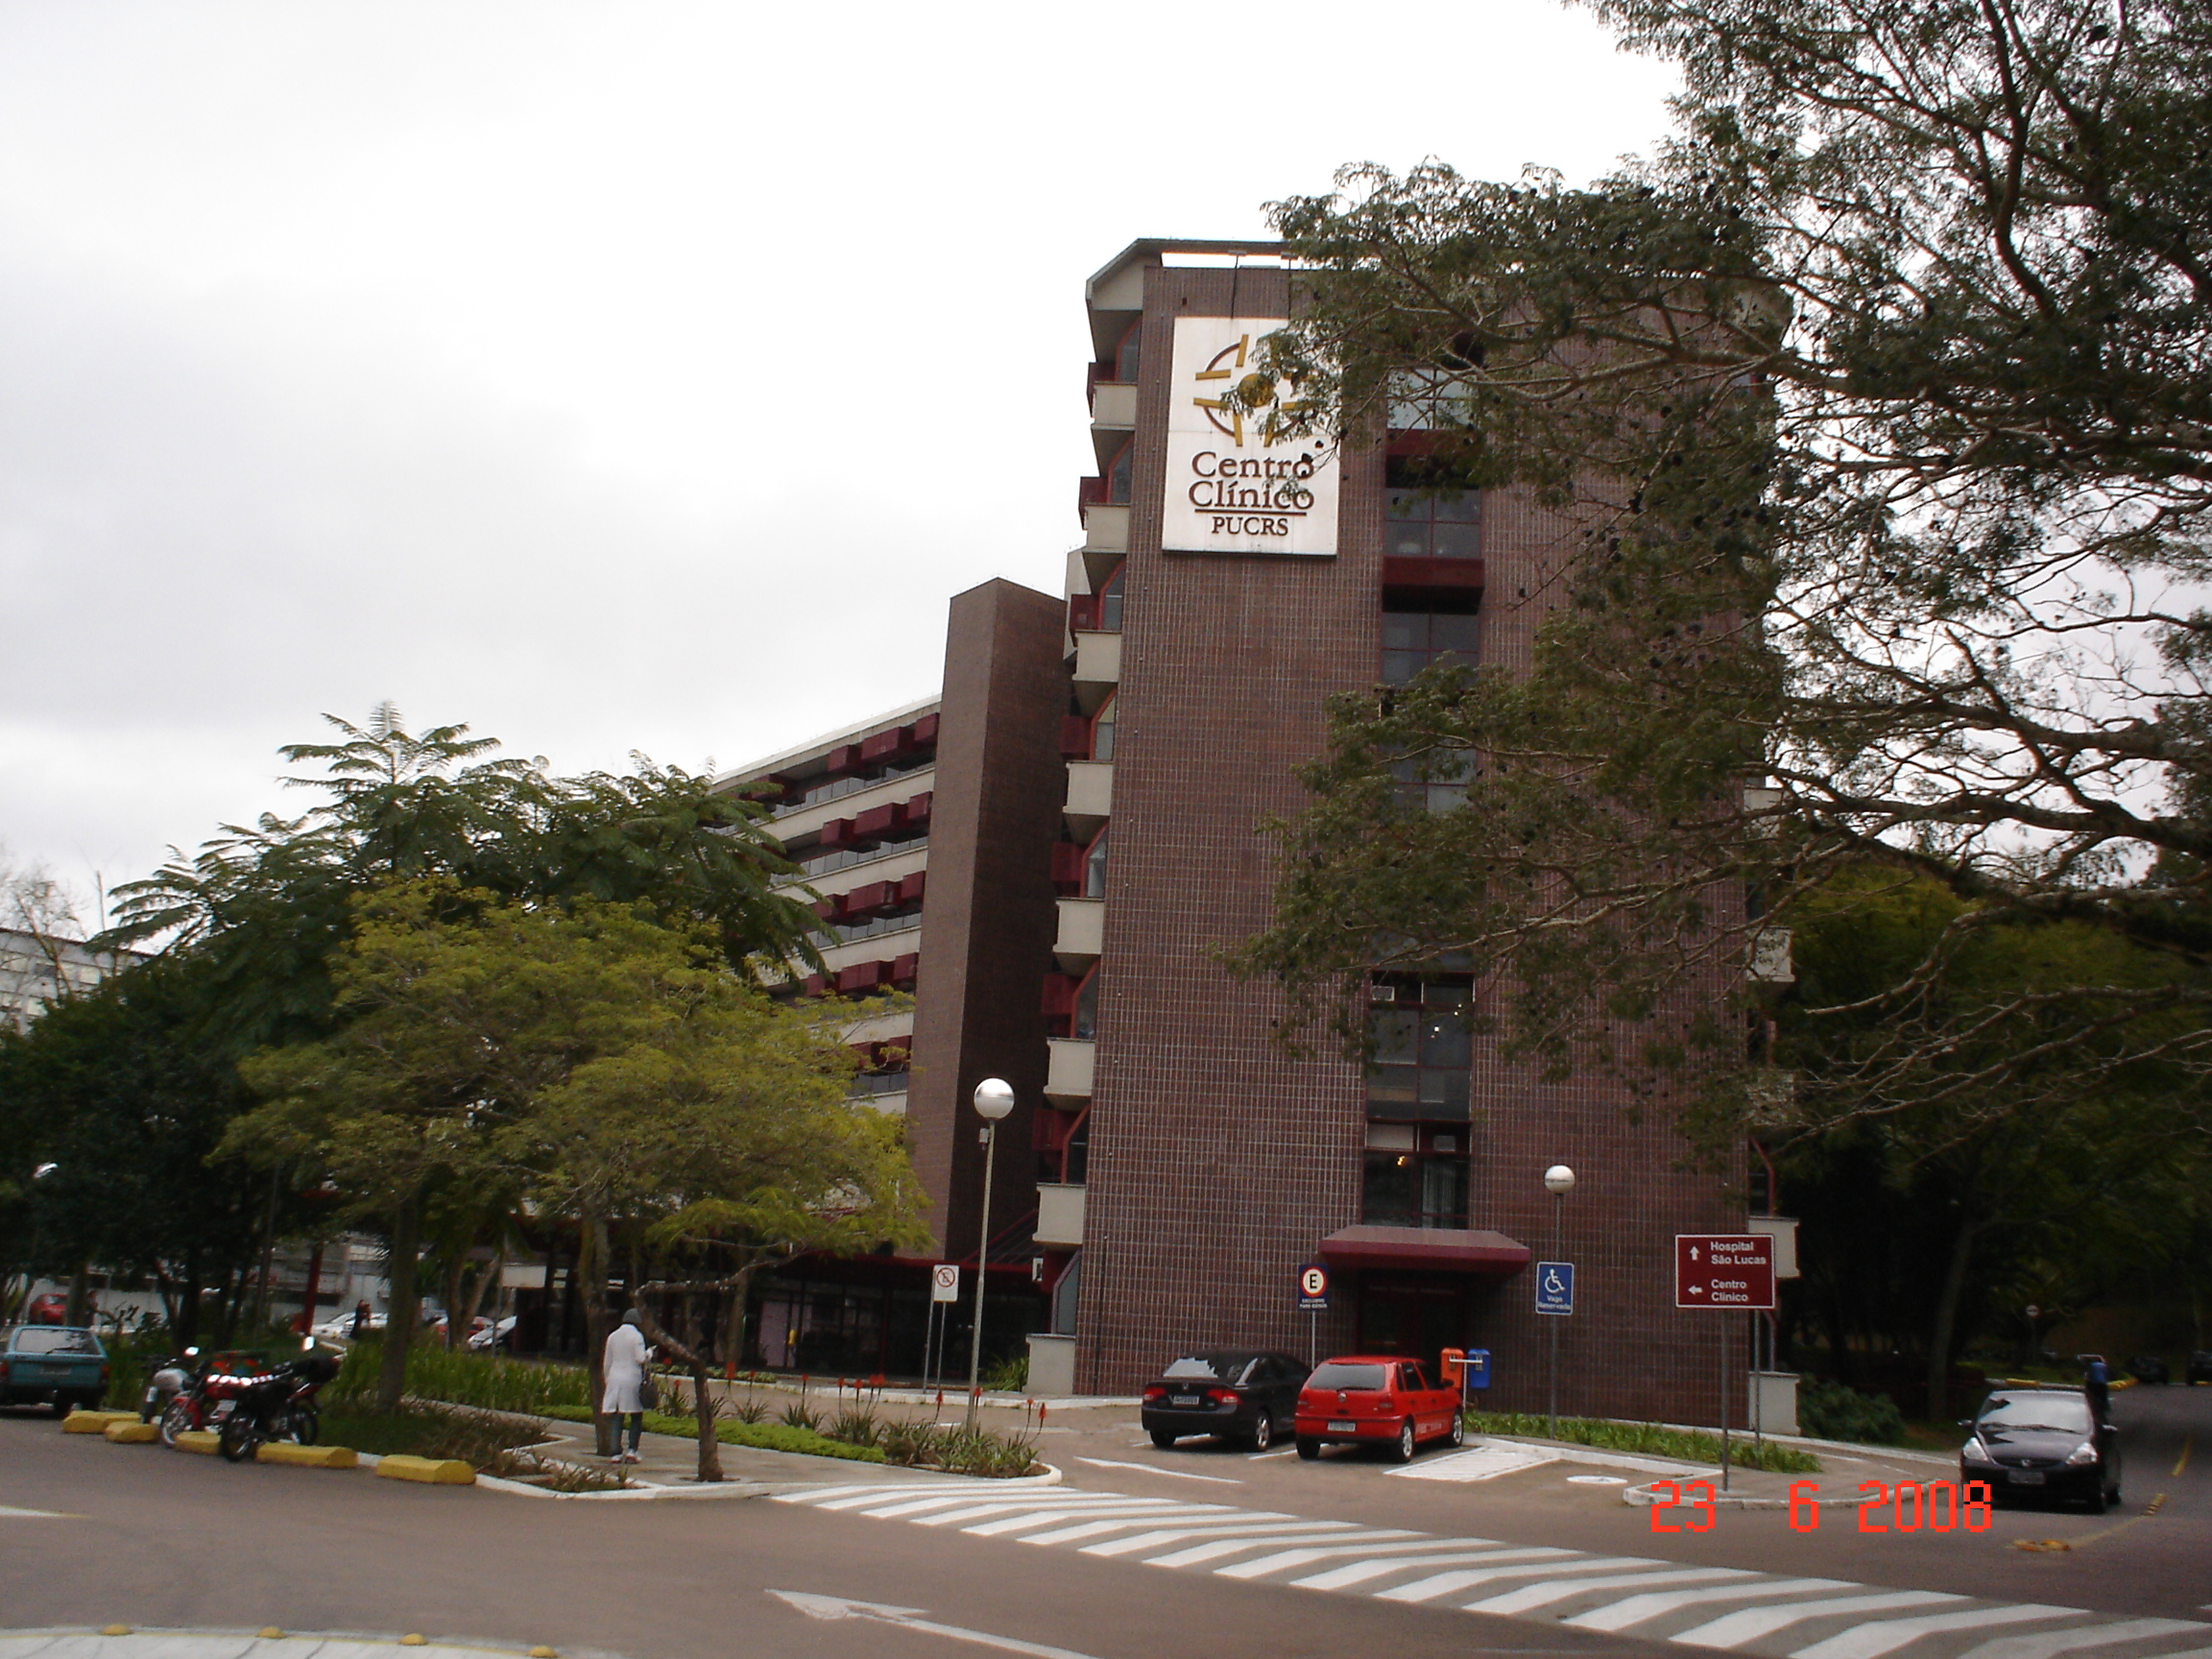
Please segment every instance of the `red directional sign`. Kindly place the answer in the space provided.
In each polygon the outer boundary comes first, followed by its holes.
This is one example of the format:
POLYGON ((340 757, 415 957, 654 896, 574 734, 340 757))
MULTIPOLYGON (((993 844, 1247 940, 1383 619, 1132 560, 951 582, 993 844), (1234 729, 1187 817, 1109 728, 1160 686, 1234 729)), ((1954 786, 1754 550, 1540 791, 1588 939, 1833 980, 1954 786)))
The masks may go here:
POLYGON ((1770 1238, 1762 1234, 1675 1235, 1676 1267, 1676 1304, 1679 1309, 1713 1308, 1725 1310, 1772 1310, 1776 1305, 1770 1238))

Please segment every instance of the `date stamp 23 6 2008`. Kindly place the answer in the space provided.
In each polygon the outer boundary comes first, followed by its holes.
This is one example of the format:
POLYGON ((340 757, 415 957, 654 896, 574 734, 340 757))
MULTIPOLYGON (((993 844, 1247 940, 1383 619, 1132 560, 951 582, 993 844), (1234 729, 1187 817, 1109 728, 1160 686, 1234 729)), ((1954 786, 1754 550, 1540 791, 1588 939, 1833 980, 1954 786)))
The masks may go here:
MULTIPOLYGON (((1859 1483, 1858 1529, 1861 1533, 1984 1531, 1992 1525, 1991 1488, 1985 1481, 1972 1480, 1961 1486, 1952 1481, 1885 1483, 1871 1480, 1859 1483)), ((1717 1523, 1718 1506, 1711 1480, 1680 1482, 1665 1479, 1652 1482, 1651 1530, 1655 1533, 1710 1531, 1717 1523)), ((1819 1483, 1799 1480, 1790 1486, 1789 1524, 1792 1530, 1807 1532, 1820 1528, 1819 1483)))

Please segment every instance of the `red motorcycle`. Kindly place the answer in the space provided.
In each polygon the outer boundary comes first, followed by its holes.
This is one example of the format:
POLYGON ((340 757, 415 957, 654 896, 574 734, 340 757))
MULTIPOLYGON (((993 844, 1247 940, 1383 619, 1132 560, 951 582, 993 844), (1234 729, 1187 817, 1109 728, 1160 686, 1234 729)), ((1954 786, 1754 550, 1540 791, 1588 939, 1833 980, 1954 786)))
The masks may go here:
POLYGON ((238 1382, 269 1375, 271 1366, 264 1352, 227 1350, 204 1356, 195 1347, 169 1360, 156 1370, 141 1407, 142 1417, 155 1408, 161 1442, 174 1449, 178 1433, 218 1429, 231 1407, 238 1382))

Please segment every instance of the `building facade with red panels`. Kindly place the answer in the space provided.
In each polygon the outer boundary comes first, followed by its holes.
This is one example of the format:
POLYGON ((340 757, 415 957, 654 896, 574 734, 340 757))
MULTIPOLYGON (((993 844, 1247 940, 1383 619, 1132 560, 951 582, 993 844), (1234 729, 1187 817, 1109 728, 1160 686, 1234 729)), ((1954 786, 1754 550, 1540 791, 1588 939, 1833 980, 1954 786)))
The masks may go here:
MULTIPOLYGON (((906 1117, 941 1257, 976 1261, 981 1166, 969 1094, 987 1075, 1012 1082, 1020 1105, 1001 1131, 986 1258, 1007 1297, 986 1328, 1026 1331, 1032 1394, 1127 1394, 1181 1349, 1251 1344, 1301 1353, 1491 1351, 1490 1406, 1543 1408, 1551 1318, 1534 1311, 1534 1258, 1576 1264, 1576 1308, 1560 1325, 1560 1410, 1684 1422, 1716 1420, 1724 1373, 1741 1422, 1746 1321, 1674 1309, 1672 1235, 1744 1228, 1742 1186, 1689 1166, 1687 1147, 1658 1119, 1632 1120, 1624 1089, 1595 1077, 1548 1082, 1471 1030, 1475 976, 1465 966, 1377 977, 1369 988, 1373 1061, 1289 1054, 1274 1040, 1287 1009, 1274 987, 1232 978, 1219 956, 1268 924, 1277 871, 1261 823, 1305 805, 1294 769, 1324 749, 1329 698, 1404 681, 1438 660, 1525 666, 1571 533, 1518 493, 1423 489, 1407 434, 1333 455, 1271 439, 1220 397, 1250 373, 1256 343, 1290 313, 1290 280, 1270 245, 1141 241, 1099 272, 1086 291, 1094 359, 1087 375, 1097 472, 1077 487, 1082 532, 1059 600, 1001 581, 954 599, 942 697, 730 775, 781 792, 777 828, 824 902, 826 972, 801 989, 859 998, 883 986, 914 992, 912 1016, 854 1024, 872 1064, 860 1086, 906 1117), (1298 1310, 1298 1268, 1318 1262, 1333 1278, 1326 1312, 1298 1310), (1564 1201, 1545 1190, 1544 1170, 1564 1162, 1578 1178, 1564 1201)), ((762 1309, 765 1363, 801 1364, 811 1316, 795 1305, 762 1309)), ((1678 1018, 1710 1012, 1729 986, 1686 994, 1678 1018)), ((879 1345, 899 1371, 904 1323, 879 1345)), ((1437 784, 1422 805, 1450 810, 1454 792, 1437 784)))

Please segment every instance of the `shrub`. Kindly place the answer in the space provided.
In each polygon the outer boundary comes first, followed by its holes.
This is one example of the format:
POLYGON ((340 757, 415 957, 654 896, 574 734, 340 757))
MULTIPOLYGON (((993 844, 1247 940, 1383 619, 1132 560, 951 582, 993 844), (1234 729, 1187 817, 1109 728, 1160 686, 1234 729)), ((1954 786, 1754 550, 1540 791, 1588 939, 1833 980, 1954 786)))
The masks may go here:
POLYGON ((991 1478, 1013 1478, 1030 1474, 1037 1465, 1034 1443, 1027 1435, 1002 1435, 986 1430, 908 1422, 892 1422, 881 1427, 882 1455, 888 1461, 904 1466, 939 1469, 951 1473, 991 1478))
POLYGON ((982 1374, 979 1385, 988 1390, 1001 1392, 1021 1392, 1027 1387, 1028 1358, 1025 1353, 1003 1359, 982 1374))
POLYGON ((801 1401, 792 1403, 786 1407, 781 1415, 781 1420, 783 1425, 816 1433, 820 1431, 821 1416, 818 1412, 801 1401))
MULTIPOLYGON (((1719 1437, 1698 1431, 1604 1420, 1560 1418, 1556 1439, 1619 1452, 1718 1464, 1722 1454, 1719 1437)), ((1781 1473, 1818 1473, 1822 1467, 1816 1457, 1797 1448, 1731 1437, 1730 1459, 1739 1466, 1781 1473)), ((1473 1432, 1551 1439, 1549 1419, 1542 1413, 1466 1412, 1467 1427, 1473 1432)))
POLYGON ((1801 1384, 1798 1395, 1798 1418, 1801 1431, 1812 1437, 1857 1443, 1902 1445, 1908 1440, 1905 1420, 1895 1403, 1887 1397, 1864 1395, 1836 1381, 1815 1380, 1801 1384))
POLYGON ((830 1438, 856 1446, 873 1447, 880 1445, 881 1426, 875 1410, 869 1407, 858 1407, 836 1412, 822 1431, 830 1438))
MULTIPOLYGON (((582 1367, 545 1364, 418 1342, 409 1352, 404 1391, 411 1397, 528 1415, 544 1415, 554 1406, 589 1407, 589 1375, 582 1367)), ((371 1337, 354 1342, 346 1354, 338 1376, 325 1390, 325 1400, 338 1408, 374 1400, 382 1358, 382 1338, 371 1337)))

